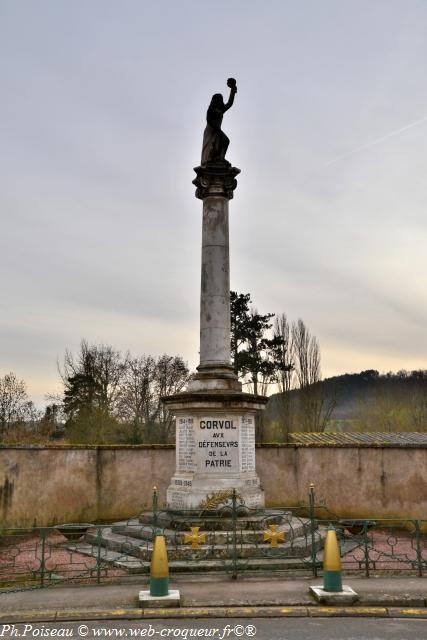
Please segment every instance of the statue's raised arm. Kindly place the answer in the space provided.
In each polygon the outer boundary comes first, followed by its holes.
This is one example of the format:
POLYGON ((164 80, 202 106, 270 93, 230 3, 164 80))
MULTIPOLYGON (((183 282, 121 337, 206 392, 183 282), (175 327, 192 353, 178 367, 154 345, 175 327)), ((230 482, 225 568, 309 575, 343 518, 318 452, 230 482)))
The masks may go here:
POLYGON ((207 112, 207 124, 204 133, 201 163, 203 165, 210 163, 224 163, 229 143, 229 139, 221 128, 223 114, 233 105, 235 95, 237 91, 236 79, 232 78, 228 78, 227 84, 230 88, 230 95, 227 103, 224 103, 222 94, 214 94, 207 112))
POLYGON ((230 88, 230 93, 228 102, 224 105, 224 112, 226 111, 233 105, 234 101, 235 94, 237 93, 237 87, 236 80, 233 78, 229 78, 227 81, 227 86, 231 87, 230 88))

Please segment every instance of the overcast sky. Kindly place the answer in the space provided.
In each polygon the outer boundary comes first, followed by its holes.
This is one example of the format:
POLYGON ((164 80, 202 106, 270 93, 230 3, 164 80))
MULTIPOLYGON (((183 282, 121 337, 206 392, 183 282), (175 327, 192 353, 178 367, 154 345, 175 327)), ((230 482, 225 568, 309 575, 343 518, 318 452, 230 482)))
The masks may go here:
POLYGON ((139 354, 182 354, 193 368, 198 364, 198 314, 200 275, 201 201, 194 198, 193 167, 199 164, 206 109, 213 93, 227 91, 226 77, 235 76, 239 87, 234 107, 225 115, 223 126, 231 141, 227 158, 242 171, 231 207, 231 286, 239 292, 250 292, 259 312, 286 312, 291 320, 301 317, 320 341, 323 376, 374 368, 382 371, 427 367, 427 3, 423 0, 298 0, 134 1, 84 0, 0 0, 0 120, 1 222, 0 375, 12 370, 27 382, 31 396, 38 403, 57 386, 56 361, 67 347, 76 351, 82 337, 139 354))

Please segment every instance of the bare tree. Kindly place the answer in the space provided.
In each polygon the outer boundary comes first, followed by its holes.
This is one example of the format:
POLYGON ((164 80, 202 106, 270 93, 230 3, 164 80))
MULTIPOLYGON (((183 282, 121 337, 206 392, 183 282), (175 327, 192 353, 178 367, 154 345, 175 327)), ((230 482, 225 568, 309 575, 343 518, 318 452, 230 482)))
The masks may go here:
POLYGON ((19 380, 13 372, 11 372, 0 378, 0 438, 3 439, 12 425, 26 420, 33 412, 34 405, 28 399, 25 382, 23 380, 19 380))
POLYGON ((292 382, 294 375, 294 366, 292 356, 292 350, 290 326, 286 314, 282 313, 280 316, 276 316, 274 322, 274 336, 281 339, 278 351, 278 364, 277 383, 281 393, 286 393, 292 389, 292 382))
POLYGON ((291 331, 292 353, 299 390, 299 428, 305 431, 320 432, 324 431, 336 404, 336 397, 328 399, 321 384, 321 371, 320 350, 317 338, 311 335, 308 329, 302 320, 298 319, 297 323, 293 323, 291 331))
POLYGON ((189 378, 189 370, 187 365, 180 356, 169 356, 166 353, 158 358, 156 365, 156 377, 155 392, 157 408, 156 415, 156 422, 158 422, 163 441, 167 442, 171 438, 174 421, 173 417, 162 402, 163 397, 179 393, 187 383, 189 378))
POLYGON ((309 355, 311 340, 311 335, 303 321, 299 318, 297 322, 292 324, 292 355, 294 359, 295 372, 298 380, 299 389, 307 388, 314 380, 310 380, 310 372, 309 355))
POLYGON ((321 374, 320 351, 319 344, 317 338, 314 336, 312 336, 309 341, 308 356, 308 378, 309 384, 314 384, 318 383, 321 379, 321 374))
POLYGON ((117 405, 119 418, 132 426, 131 435, 131 441, 136 444, 143 441, 144 437, 143 434, 144 426, 149 424, 154 420, 157 408, 154 393, 154 389, 156 370, 156 363, 153 357, 145 355, 133 358, 129 357, 121 385, 117 405))
POLYGON ((281 339, 278 353, 277 382, 280 393, 281 432, 286 443, 289 439, 289 434, 292 430, 293 422, 293 416, 290 393, 295 375, 292 352, 291 328, 285 312, 280 315, 275 317, 274 324, 274 336, 281 339))
POLYGON ((188 367, 181 357, 164 355, 156 359, 150 356, 142 356, 138 358, 129 358, 127 363, 126 372, 121 384, 118 405, 118 414, 120 419, 131 425, 130 440, 135 443, 144 441, 165 442, 171 439, 172 434, 173 418, 164 406, 161 398, 165 396, 180 392, 188 381, 189 373, 188 367))
POLYGON ((108 345, 90 345, 83 339, 80 350, 76 358, 68 349, 65 353, 63 364, 59 368, 64 387, 63 406, 67 421, 67 434, 74 441, 112 442, 165 442, 171 439, 173 419, 163 405, 161 397, 180 392, 187 381, 189 376, 188 367, 181 357, 164 355, 157 358, 149 356, 132 357, 129 353, 123 356, 120 352, 108 345))

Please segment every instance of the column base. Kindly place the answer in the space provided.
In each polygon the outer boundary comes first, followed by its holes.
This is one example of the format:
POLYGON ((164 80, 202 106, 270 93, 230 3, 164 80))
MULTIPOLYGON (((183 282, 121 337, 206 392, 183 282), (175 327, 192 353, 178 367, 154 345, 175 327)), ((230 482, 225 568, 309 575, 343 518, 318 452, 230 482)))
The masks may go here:
POLYGON ((214 365, 206 364, 202 364, 197 367, 197 373, 193 375, 187 386, 188 392, 218 391, 233 392, 242 392, 242 386, 237 377, 232 366, 228 364, 221 364, 215 363, 214 365))

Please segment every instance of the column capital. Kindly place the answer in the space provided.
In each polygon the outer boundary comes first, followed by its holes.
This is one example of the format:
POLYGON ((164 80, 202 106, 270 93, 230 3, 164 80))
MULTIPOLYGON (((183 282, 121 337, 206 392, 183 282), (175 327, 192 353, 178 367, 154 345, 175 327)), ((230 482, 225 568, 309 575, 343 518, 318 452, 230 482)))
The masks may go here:
POLYGON ((221 196, 229 199, 233 199, 233 192, 237 186, 236 176, 240 173, 240 169, 231 166, 230 162, 224 161, 210 162, 194 168, 197 176, 192 182, 196 187, 195 197, 202 200, 210 196, 221 196))

